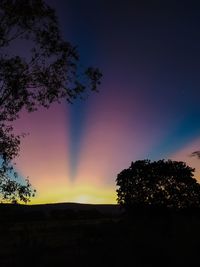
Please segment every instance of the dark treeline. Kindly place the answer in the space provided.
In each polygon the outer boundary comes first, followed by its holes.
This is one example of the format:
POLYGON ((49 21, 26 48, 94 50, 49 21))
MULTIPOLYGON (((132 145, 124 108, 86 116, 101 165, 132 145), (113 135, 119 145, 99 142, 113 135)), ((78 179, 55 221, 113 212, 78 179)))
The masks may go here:
POLYGON ((58 204, 54 204, 32 205, 26 205, 0 204, 0 222, 4 222, 11 221, 15 222, 26 221, 34 221, 64 219, 70 220, 75 219, 87 218, 90 219, 94 218, 111 217, 116 217, 124 211, 117 205, 95 205, 89 204, 67 203, 60 203, 58 204))

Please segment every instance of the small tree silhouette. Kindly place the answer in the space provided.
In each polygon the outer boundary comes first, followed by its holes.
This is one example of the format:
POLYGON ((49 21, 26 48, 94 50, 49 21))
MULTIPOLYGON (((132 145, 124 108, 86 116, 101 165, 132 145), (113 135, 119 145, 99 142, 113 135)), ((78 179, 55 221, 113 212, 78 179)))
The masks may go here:
POLYGON ((116 180, 118 188, 117 191, 117 202, 128 210, 137 207, 160 207, 180 209, 200 206, 200 185, 193 176, 194 169, 188 166, 183 162, 167 160, 168 161, 162 160, 152 162, 149 160, 140 160, 131 163, 131 166, 119 173, 116 180))

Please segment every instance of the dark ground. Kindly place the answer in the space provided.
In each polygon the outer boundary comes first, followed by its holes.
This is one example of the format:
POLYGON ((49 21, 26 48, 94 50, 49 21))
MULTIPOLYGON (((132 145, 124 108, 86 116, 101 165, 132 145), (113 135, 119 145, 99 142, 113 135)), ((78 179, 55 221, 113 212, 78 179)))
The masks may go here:
POLYGON ((188 214, 172 213, 160 213, 148 214, 144 212, 133 216, 132 218, 127 218, 117 205, 52 204, 52 205, 19 206, 7 205, 0 205, 0 267, 31 266, 41 267, 52 266, 86 267, 115 266, 131 266, 138 267, 143 266, 147 267, 154 266, 164 267, 181 266, 200 266, 200 217, 198 212, 188 214))

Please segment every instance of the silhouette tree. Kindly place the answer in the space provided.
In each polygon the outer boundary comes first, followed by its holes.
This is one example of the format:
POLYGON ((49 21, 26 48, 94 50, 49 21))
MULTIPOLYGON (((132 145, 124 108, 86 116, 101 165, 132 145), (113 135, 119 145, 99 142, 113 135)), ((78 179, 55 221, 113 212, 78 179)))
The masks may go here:
POLYGON ((118 203, 127 209, 149 207, 160 207, 180 209, 200 206, 200 185, 193 176, 194 169, 188 166, 183 162, 167 160, 168 161, 162 160, 152 162, 149 160, 140 160, 131 163, 131 166, 119 173, 116 180, 118 188, 117 191, 117 199, 118 203))
POLYGON ((198 157, 196 158, 200 159, 200 151, 199 150, 197 151, 192 152, 190 156, 193 157, 198 157))
POLYGON ((32 193, 30 183, 27 181, 21 188, 19 183, 12 179, 10 175, 13 171, 11 162, 13 158, 17 156, 19 152, 21 136, 15 136, 11 122, 18 118, 21 110, 25 109, 29 112, 33 112, 40 106, 49 107, 52 102, 60 102, 61 99, 65 99, 71 104, 75 98, 82 96, 87 90, 96 91, 102 75, 98 68, 94 68, 80 69, 79 56, 76 48, 62 39, 57 20, 54 10, 47 5, 43 0, 1 0, 0 3, 0 156, 1 160, 0 173, 0 190, 2 198, 16 202, 17 196, 23 201, 28 201, 32 193))

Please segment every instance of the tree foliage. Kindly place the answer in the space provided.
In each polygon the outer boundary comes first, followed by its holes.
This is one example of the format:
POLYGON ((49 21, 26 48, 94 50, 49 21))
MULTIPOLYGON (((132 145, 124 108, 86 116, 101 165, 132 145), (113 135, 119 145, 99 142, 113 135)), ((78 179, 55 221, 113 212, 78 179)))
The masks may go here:
POLYGON ((192 152, 190 156, 192 157, 196 157, 196 158, 200 159, 200 151, 198 150, 193 152, 192 152))
MULTIPOLYGON (((30 112, 37 110, 39 106, 49 107, 51 103, 65 99, 70 103, 87 91, 96 91, 102 75, 98 68, 89 67, 84 70, 80 69, 78 50, 71 44, 63 40, 59 28, 57 18, 53 9, 48 6, 43 0, 1 0, 0 3, 0 156, 1 160, 0 175, 0 188, 3 198, 7 199, 9 195, 7 192, 12 192, 12 197, 14 191, 20 192, 20 190, 13 190, 13 184, 7 174, 12 170, 11 160, 18 155, 20 146, 20 136, 15 136, 11 122, 18 118, 22 109, 25 109, 30 112)), ((31 194, 31 187, 28 181, 26 185, 29 193, 25 193, 26 196, 24 200, 18 193, 19 198, 24 201, 28 201, 28 199, 31 194)), ((20 184, 15 181, 15 188, 20 188, 20 184)), ((16 196, 13 201, 18 197, 16 196)))
POLYGON ((168 161, 162 160, 152 162, 149 160, 137 160, 139 161, 132 162, 130 167, 119 173, 116 180, 118 188, 117 191, 117 200, 119 204, 128 209, 136 207, 160 207, 180 209, 200 206, 200 185, 194 177, 194 169, 188 166, 183 162, 167 160, 168 161))

